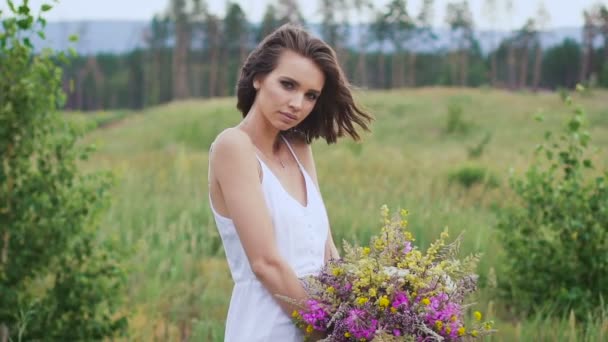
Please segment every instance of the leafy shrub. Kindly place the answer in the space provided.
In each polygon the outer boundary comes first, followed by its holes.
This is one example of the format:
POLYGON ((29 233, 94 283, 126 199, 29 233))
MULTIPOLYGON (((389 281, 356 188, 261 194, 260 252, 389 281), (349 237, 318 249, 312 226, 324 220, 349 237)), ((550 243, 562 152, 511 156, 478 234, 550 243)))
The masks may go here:
POLYGON ((534 312, 536 308, 551 306, 558 313, 565 314, 572 310, 580 316, 587 318, 587 314, 605 304, 608 297, 608 171, 597 172, 588 158, 590 135, 581 128, 585 120, 585 111, 573 103, 570 97, 566 97, 566 103, 573 113, 557 139, 551 130, 545 133, 545 143, 536 148, 539 154, 523 178, 511 178, 511 186, 518 198, 517 202, 504 209, 499 216, 498 229, 504 248, 503 273, 499 280, 500 294, 518 309, 527 312, 534 312))
MULTIPOLYGON (((80 132, 56 111, 63 101, 61 70, 54 61, 55 57, 50 50, 33 57, 33 47, 28 37, 40 25, 43 29, 46 22, 41 16, 34 18, 26 1, 18 7, 8 0, 9 10, 14 16, 2 20, 4 30, 0 35, 0 156, 0 341, 35 340, 66 341, 97 340, 114 335, 125 327, 127 321, 116 313, 124 277, 112 254, 97 241, 96 228, 100 215, 107 206, 111 178, 109 174, 80 174, 77 167, 78 161, 87 157, 89 149, 75 145, 80 132)), ((49 11, 52 6, 44 4, 40 12, 49 11)), ((40 29, 39 36, 44 37, 44 32, 40 29)))
POLYGON ((448 113, 446 126, 445 131, 446 134, 460 134, 462 135, 468 133, 471 129, 473 124, 463 119, 463 105, 459 102, 455 101, 451 101, 448 105, 448 113))
POLYGON ((495 187, 499 185, 497 178, 491 173, 483 167, 475 166, 466 166, 454 171, 449 174, 448 179, 450 183, 457 183, 468 189, 469 188, 476 184, 483 184, 489 187, 495 187))

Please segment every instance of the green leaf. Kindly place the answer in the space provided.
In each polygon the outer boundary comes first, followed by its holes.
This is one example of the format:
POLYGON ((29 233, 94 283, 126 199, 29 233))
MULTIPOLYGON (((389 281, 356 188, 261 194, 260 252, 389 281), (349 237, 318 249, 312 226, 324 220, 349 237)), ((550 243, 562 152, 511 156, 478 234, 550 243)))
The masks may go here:
POLYGON ((583 162, 584 167, 589 168, 593 168, 592 161, 589 159, 585 159, 583 162))
POLYGON ((46 39, 46 36, 44 32, 42 31, 38 31, 37 33, 40 38, 44 40, 46 39))
POLYGON ((72 42, 77 42, 79 39, 78 35, 74 34, 73 34, 69 36, 69 41, 72 42))
POLYGON ((24 44, 28 47, 32 49, 33 49, 33 46, 29 38, 24 38, 23 41, 24 44))
POLYGON ((47 4, 43 4, 41 7, 41 11, 44 12, 46 12, 52 9, 53 7, 51 5, 47 4))
POLYGON ((21 5, 23 6, 19 6, 18 11, 19 14, 24 15, 29 15, 30 11, 29 7, 26 5, 21 5))
POLYGON ((16 13, 17 12, 15 8, 14 4, 12 0, 7 0, 7 3, 12 13, 16 13))

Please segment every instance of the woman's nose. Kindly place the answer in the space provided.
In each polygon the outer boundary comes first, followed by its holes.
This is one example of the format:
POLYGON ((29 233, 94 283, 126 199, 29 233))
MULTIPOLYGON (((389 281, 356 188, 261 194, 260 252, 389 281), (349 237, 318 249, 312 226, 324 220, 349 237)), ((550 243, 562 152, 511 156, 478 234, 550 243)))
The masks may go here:
POLYGON ((294 94, 290 101, 289 106, 293 108, 295 110, 300 110, 302 106, 302 103, 304 99, 304 94, 296 93, 298 94, 294 94))

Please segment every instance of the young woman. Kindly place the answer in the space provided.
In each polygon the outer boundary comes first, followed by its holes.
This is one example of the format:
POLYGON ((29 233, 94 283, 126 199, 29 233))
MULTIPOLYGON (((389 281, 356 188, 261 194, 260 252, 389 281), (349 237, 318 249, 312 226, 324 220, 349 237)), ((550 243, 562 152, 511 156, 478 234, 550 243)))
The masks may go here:
POLYGON ((310 143, 317 138, 323 138, 329 143, 335 143, 338 137, 348 134, 357 141, 359 137, 354 126, 367 130, 372 117, 355 106, 348 83, 331 47, 302 29, 291 25, 284 25, 268 36, 252 51, 242 67, 237 92, 238 101, 237 106, 244 118, 236 127, 228 128, 218 135, 210 150, 209 169, 209 184, 210 204, 224 246, 234 285, 226 324, 225 341, 233 342, 250 341, 302 341, 302 335, 291 323, 290 314, 295 307, 275 295, 279 295, 304 301, 307 296, 299 278, 317 272, 328 259, 339 257, 330 232, 326 210, 320 192, 310 143))

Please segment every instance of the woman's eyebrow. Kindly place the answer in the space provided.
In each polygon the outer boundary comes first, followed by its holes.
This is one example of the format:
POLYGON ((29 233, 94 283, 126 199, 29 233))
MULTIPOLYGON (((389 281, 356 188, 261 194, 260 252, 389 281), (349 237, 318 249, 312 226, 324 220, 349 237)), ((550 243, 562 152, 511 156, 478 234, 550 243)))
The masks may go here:
MULTIPOLYGON (((299 82, 292 78, 288 76, 281 76, 284 78, 289 81, 294 83, 296 86, 300 86, 301 84, 299 82)), ((316 94, 320 94, 322 92, 319 90, 314 89, 310 89, 308 90, 316 94)))

